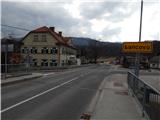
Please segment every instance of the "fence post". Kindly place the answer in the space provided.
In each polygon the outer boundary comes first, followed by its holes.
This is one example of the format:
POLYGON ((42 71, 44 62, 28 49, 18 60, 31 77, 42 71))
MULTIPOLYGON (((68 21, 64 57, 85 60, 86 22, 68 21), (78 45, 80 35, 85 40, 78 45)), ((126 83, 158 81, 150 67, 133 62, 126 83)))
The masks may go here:
POLYGON ((143 108, 142 113, 143 118, 145 115, 144 116, 145 106, 147 94, 146 85, 144 83, 144 87, 143 85, 144 89, 143 99, 142 110, 143 108))
POLYGON ((4 78, 5 80, 7 76, 7 72, 8 66, 7 67, 8 61, 8 39, 6 39, 5 52, 5 71, 4 78))

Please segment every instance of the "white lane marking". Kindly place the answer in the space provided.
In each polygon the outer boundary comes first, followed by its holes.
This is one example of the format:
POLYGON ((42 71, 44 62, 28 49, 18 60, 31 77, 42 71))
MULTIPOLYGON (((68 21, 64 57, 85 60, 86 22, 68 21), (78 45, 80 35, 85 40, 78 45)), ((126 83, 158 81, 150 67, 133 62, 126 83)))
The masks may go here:
POLYGON ((81 77, 76 77, 72 79, 63 83, 61 83, 61 84, 54 87, 45 91, 34 96, 20 102, 11 106, 6 108, 2 110, 1 109, 1 113, 2 113, 11 109, 24 103, 29 101, 42 95, 47 93, 60 87, 75 80, 79 79, 81 77))
POLYGON ((76 72, 80 70, 68 70, 70 71, 60 72, 55 72, 43 74, 43 77, 47 77, 49 75, 54 75, 54 74, 59 75, 61 75, 69 73, 76 72), (52 74, 52 73, 53 73, 53 74, 52 74))

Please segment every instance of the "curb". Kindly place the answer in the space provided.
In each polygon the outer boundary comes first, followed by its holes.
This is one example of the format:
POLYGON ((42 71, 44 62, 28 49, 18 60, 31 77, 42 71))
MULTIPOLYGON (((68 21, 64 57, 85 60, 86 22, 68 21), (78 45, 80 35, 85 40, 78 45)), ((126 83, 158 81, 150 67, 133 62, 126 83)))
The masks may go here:
POLYGON ((95 108, 99 100, 101 94, 103 90, 106 80, 107 78, 108 80, 108 78, 111 74, 111 72, 109 72, 107 76, 103 79, 95 95, 92 99, 91 102, 88 107, 84 113, 85 114, 89 115, 92 119, 92 116, 95 110, 95 108))
MULTIPOLYGON (((92 99, 91 102, 86 110, 83 114, 84 115, 88 115, 89 117, 90 118, 85 120, 90 120, 91 119, 92 120, 92 117, 95 111, 96 106, 99 101, 103 91, 103 89, 105 85, 106 81, 109 77, 110 75, 117 74, 127 74, 126 70, 124 73, 124 71, 120 73, 116 71, 109 71, 107 75, 102 81, 95 95, 92 99)), ((80 120, 84 120, 86 119, 82 119, 80 120)))
POLYGON ((42 77, 44 75, 40 75, 38 76, 27 78, 25 78, 18 80, 11 81, 5 82, 2 83, 1 81, 1 86, 4 86, 17 83, 23 82, 29 80, 31 80, 42 77))

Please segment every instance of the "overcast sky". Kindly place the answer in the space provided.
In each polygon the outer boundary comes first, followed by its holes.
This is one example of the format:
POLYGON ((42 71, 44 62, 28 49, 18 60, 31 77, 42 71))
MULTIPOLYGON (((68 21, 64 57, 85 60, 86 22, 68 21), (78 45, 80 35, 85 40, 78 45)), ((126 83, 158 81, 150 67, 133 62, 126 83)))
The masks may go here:
MULTIPOLYGON (((22 28, 32 30, 42 26, 54 26, 57 31, 62 31, 64 36, 68 36, 87 37, 103 41, 119 42, 130 41, 139 41, 139 32, 140 10, 140 4, 141 0, 44 0, 41 2, 43 0, 2 0, 1 5, 1 24, 12 26, 16 26, 22 28)), ((143 16, 142 35, 142 41, 147 40, 156 40, 160 39, 160 0, 144 0, 143 16)), ((7 35, 18 36, 24 36, 28 32, 5 27, 1 26, 1 33, 2 37, 7 35)))

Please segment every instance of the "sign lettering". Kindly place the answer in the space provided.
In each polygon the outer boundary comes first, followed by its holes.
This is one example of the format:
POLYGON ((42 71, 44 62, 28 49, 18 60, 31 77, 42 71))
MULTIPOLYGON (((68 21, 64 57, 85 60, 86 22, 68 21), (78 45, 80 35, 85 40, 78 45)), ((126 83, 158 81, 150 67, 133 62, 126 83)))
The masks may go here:
POLYGON ((122 51, 126 53, 152 53, 153 51, 153 47, 152 42, 124 42, 122 46, 122 51))

